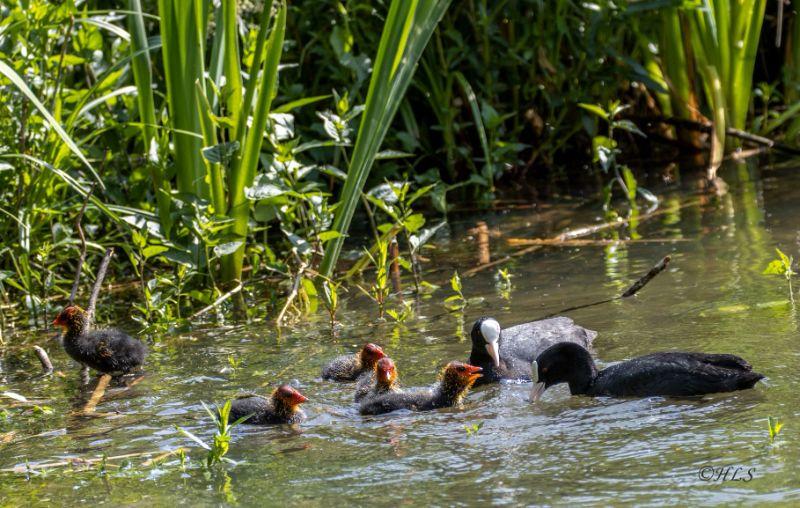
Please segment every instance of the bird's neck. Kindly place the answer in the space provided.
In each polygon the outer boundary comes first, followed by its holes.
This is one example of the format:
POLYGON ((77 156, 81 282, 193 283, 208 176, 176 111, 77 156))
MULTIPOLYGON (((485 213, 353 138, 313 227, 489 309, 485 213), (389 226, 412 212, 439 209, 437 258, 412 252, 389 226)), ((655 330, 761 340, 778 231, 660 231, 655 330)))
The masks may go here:
POLYGON ((273 400, 273 406, 274 412, 278 417, 283 418, 290 419, 297 412, 298 408, 296 405, 292 405, 285 402, 277 398, 273 400))
POLYGON ((575 370, 572 376, 568 382, 571 395, 587 394, 593 385, 598 373, 593 361, 575 370))
POLYGON ((85 334, 88 330, 87 321, 85 318, 80 318, 70 323, 65 332, 63 338, 65 341, 72 342, 76 340, 81 336, 85 334))
POLYGON ((457 383, 449 382, 443 380, 436 389, 435 394, 435 398, 442 402, 444 405, 451 406, 459 404, 469 390, 469 386, 463 386, 457 383))

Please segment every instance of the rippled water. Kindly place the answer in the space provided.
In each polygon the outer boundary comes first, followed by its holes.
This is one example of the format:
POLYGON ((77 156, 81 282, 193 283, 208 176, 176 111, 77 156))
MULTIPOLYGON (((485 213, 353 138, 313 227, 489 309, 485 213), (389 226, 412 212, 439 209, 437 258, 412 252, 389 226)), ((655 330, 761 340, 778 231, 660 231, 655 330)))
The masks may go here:
POLYGON ((418 304, 416 317, 401 326, 376 320, 376 310, 360 297, 350 299, 340 317, 344 325, 334 340, 322 314, 278 335, 270 324, 211 328, 159 338, 152 346, 144 380, 127 390, 112 389, 98 406, 99 418, 68 416, 87 396, 66 356, 50 344, 53 360, 67 377, 36 378, 38 366, 28 347, 45 341, 43 334, 19 334, 0 355, 0 390, 11 390, 52 406, 54 415, 0 417, 0 468, 54 461, 70 457, 114 456, 188 446, 191 461, 202 460, 203 452, 174 428, 181 425, 209 441, 214 431, 199 401, 218 402, 242 389, 267 391, 275 381, 292 381, 309 397, 307 422, 299 427, 241 427, 235 430, 228 457, 243 463, 206 474, 194 465, 183 471, 173 458, 158 466, 141 466, 145 458, 132 458, 133 467, 105 473, 52 471, 46 475, 2 473, 0 497, 7 504, 101 502, 120 504, 259 505, 286 503, 326 506, 337 501, 376 505, 571 504, 578 503, 697 504, 781 502, 788 505, 800 501, 798 376, 800 345, 796 312, 789 303, 785 280, 761 274, 777 247, 799 258, 800 173, 795 169, 763 169, 739 165, 724 169, 729 192, 719 198, 693 192, 694 183, 674 184, 664 195, 662 209, 673 210, 641 223, 636 230, 644 241, 618 245, 545 248, 515 260, 510 266, 515 286, 508 301, 499 295, 495 269, 464 279, 466 295, 485 297, 461 314, 445 312, 441 302, 450 292, 445 281, 454 268, 474 266, 474 249, 465 231, 481 218, 504 235, 493 242, 495 257, 515 249, 504 244, 508 237, 550 236, 564 229, 598 221, 596 204, 548 207, 457 218, 430 258, 428 279, 444 287, 418 304), (493 314, 505 325, 528 321, 561 308, 616 295, 667 252, 673 256, 672 266, 635 298, 570 312, 576 322, 600 332, 594 351, 601 366, 657 350, 697 350, 740 354, 768 377, 753 390, 689 400, 572 398, 564 386, 549 390, 537 406, 527 402, 529 384, 503 384, 474 390, 461 409, 361 418, 351 400, 351 386, 320 381, 318 372, 325 361, 368 340, 379 342, 397 363, 402 383, 408 386, 429 384, 445 362, 469 356, 468 326, 480 315, 493 314), (766 416, 776 416, 786 423, 774 446, 769 445, 766 416), (730 465, 744 481, 704 480, 730 465), (229 354, 243 362, 234 372, 228 369, 229 354), (464 427, 482 423, 479 432, 469 435, 464 427))

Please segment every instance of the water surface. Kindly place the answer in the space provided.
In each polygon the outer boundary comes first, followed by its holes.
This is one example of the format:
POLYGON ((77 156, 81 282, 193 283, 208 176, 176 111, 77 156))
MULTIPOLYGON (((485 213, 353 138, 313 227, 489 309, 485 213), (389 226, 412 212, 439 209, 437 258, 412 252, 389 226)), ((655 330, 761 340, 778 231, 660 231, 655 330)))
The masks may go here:
MULTIPOLYGON (((155 466, 141 466, 146 458, 133 458, 129 468, 82 472, 62 468, 43 475, 3 473, 0 496, 7 505, 90 502, 148 506, 170 504, 199 506, 224 504, 329 506, 336 502, 383 505, 566 504, 692 504, 800 502, 800 451, 797 367, 800 363, 797 311, 790 305, 785 280, 761 274, 777 247, 799 258, 800 171, 733 165, 722 173, 730 188, 722 197, 695 192, 695 182, 673 183, 662 194, 662 214, 640 223, 635 231, 643 241, 610 245, 544 248, 509 263, 515 286, 507 300, 498 289, 496 269, 463 279, 466 295, 485 298, 460 313, 446 313, 441 301, 449 294, 448 275, 475 265, 475 250, 466 230, 482 219, 503 235, 492 240, 495 257, 517 249, 506 244, 506 238, 551 236, 568 228, 599 222, 597 203, 570 204, 456 216, 429 255, 427 279, 443 288, 416 304, 417 315, 402 325, 377 320, 377 309, 363 298, 350 298, 340 316, 342 326, 334 339, 322 312, 278 334, 270 323, 200 328, 188 333, 156 337, 143 380, 128 390, 111 389, 96 410, 106 416, 90 418, 71 415, 87 395, 70 360, 50 343, 52 360, 67 377, 39 378, 30 345, 47 343, 45 332, 19 333, 0 354, 0 391, 10 390, 53 407, 53 415, 22 415, 12 409, 0 426, 7 443, 0 445, 0 468, 100 455, 115 456, 187 446, 191 464, 184 472, 174 458, 155 466), (617 295, 664 254, 673 255, 671 267, 634 298, 570 312, 569 317, 599 333, 593 350, 601 366, 662 349, 738 353, 768 377, 753 390, 686 400, 570 397, 564 386, 548 391, 538 405, 528 403, 529 384, 495 385, 472 391, 462 409, 361 418, 351 400, 351 386, 319 380, 320 367, 333 355, 353 351, 366 340, 379 342, 397 363, 403 385, 429 385, 446 361, 468 357, 468 329, 474 319, 489 313, 507 325, 534 319, 558 309, 617 295), (179 425, 209 441, 214 431, 199 401, 218 402, 242 389, 267 392, 278 381, 292 382, 308 396, 308 421, 299 427, 241 427, 235 431, 228 457, 240 463, 205 474, 197 465, 204 452, 175 430, 179 425), (769 445, 766 416, 778 416, 786 425, 773 446, 769 445), (735 480, 717 480, 708 468, 741 468, 735 480), (468 434, 464 427, 483 423, 478 433, 468 434), (229 355, 243 362, 231 372, 229 355)), ((614 232, 603 232, 589 238, 617 238, 614 232)), ((631 230, 621 229, 618 237, 629 238, 631 230)))

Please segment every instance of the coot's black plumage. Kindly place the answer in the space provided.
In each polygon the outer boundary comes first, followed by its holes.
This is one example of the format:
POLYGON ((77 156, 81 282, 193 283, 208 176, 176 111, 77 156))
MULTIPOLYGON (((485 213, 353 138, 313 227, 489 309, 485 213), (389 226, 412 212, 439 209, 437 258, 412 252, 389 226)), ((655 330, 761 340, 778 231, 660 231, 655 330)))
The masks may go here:
POLYGON ((378 360, 385 356, 381 348, 375 344, 369 343, 364 345, 360 351, 354 354, 341 356, 336 358, 323 367, 322 374, 322 378, 327 380, 342 381, 355 381, 361 374, 373 372, 374 367, 378 360))
POLYGON ((73 305, 65 308, 54 320, 52 324, 64 327, 63 346, 68 355, 78 362, 102 373, 109 374, 127 373, 141 365, 147 353, 147 348, 142 342, 117 329, 109 329, 88 331, 88 315, 82 308, 73 305))
POLYGON ((545 349, 559 342, 572 342, 588 348, 598 333, 576 325, 572 319, 565 317, 558 317, 516 325, 502 330, 497 320, 490 317, 482 317, 476 321, 471 331, 472 347, 469 363, 483 368, 483 376, 475 383, 479 385, 507 379, 516 380, 531 380, 531 364, 545 349))
POLYGON ((752 388, 764 375, 752 371, 750 364, 740 357, 729 354, 713 354, 682 352, 662 352, 650 354, 619 363, 598 372, 593 360, 588 351, 580 346, 570 343, 562 343, 550 347, 538 357, 534 366, 537 370, 538 377, 532 392, 532 400, 538 399, 547 387, 561 383, 568 383, 573 395, 582 394, 592 396, 692 396, 720 392, 726 392, 752 388))
POLYGON ((432 388, 425 388, 402 392, 392 392, 365 399, 360 406, 360 413, 366 415, 377 415, 401 409, 407 409, 417 411, 425 411, 458 405, 481 374, 481 368, 459 362, 451 362, 444 369, 441 381, 432 388))
POLYGON ((248 415, 250 417, 243 422, 249 424, 291 424, 300 423, 305 420, 306 414, 298 407, 308 399, 290 385, 284 384, 275 389, 269 398, 256 395, 246 396, 232 400, 229 420, 232 422, 248 415))
POLYGON ((397 380, 398 374, 394 363, 389 357, 384 357, 379 360, 375 366, 375 370, 371 373, 363 373, 357 380, 354 398, 355 402, 359 402, 365 399, 378 396, 392 392, 402 392, 397 385, 397 380))

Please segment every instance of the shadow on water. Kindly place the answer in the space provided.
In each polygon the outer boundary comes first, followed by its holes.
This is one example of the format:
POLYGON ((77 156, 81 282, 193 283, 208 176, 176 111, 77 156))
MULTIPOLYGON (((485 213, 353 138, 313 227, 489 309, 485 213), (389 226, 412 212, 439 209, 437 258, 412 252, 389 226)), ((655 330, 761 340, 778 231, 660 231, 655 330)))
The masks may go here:
MULTIPOLYGON (((355 503, 495 504, 648 503, 704 504, 800 500, 800 452, 797 366, 800 362, 797 313, 790 305, 784 279, 761 275, 777 247, 799 257, 800 172, 795 169, 763 170, 741 163, 724 169, 728 192, 720 196, 696 193, 695 181, 666 193, 661 206, 671 211, 637 224, 639 238, 664 241, 542 249, 508 264, 513 277, 510 298, 503 298, 494 269, 463 280, 466 297, 485 297, 461 313, 443 313, 442 301, 450 292, 446 286, 420 302, 416 316, 403 324, 376 321, 377 310, 362 298, 352 298, 341 312, 342 329, 333 339, 325 315, 313 316, 278 335, 269 323, 201 330, 159 338, 152 346, 145 376, 132 387, 112 386, 96 409, 101 417, 76 416, 89 391, 71 366, 65 377, 36 378, 37 362, 25 348, 5 349, 0 356, 0 390, 14 391, 53 409, 49 414, 12 410, 0 422, 0 468, 56 461, 76 456, 121 455, 188 447, 189 462, 203 460, 204 452, 175 430, 178 425, 209 441, 215 432, 199 401, 219 402, 243 389, 266 392, 278 382, 291 382, 308 396, 308 421, 298 427, 236 428, 228 457, 240 463, 207 473, 195 466, 184 471, 173 457, 163 464, 143 466, 145 459, 131 459, 129 468, 72 472, 67 468, 41 475, 3 474, 0 496, 7 504, 102 502, 157 505, 175 502, 192 505, 293 503, 319 507, 343 498, 355 503), (378 342, 396 360, 403 385, 429 385, 446 361, 466 358, 470 344, 464 328, 480 315, 493 314, 505 325, 526 321, 555 310, 616 295, 666 253, 674 257, 670 268, 635 298, 578 310, 569 315, 582 325, 599 331, 594 350, 601 366, 657 350, 700 350, 740 354, 768 377, 755 390, 690 399, 623 399, 570 397, 564 386, 549 390, 538 405, 528 403, 529 384, 492 385, 472 392, 461 409, 361 418, 352 402, 352 386, 323 382, 318 375, 323 362, 368 340, 378 342), (705 479, 703 469, 730 467, 753 470, 747 480, 705 479), (775 446, 769 445, 766 416, 778 416, 786 425, 775 446), (231 369, 229 355, 242 362, 231 369), (476 433, 465 429, 483 423, 476 433)), ((465 233, 479 219, 508 237, 547 237, 566 229, 600 221, 595 204, 469 215, 454 221, 429 263, 438 284, 454 270, 474 265, 475 252, 465 233)), ((55 366, 67 372, 68 358, 50 346, 55 366)), ((13 338, 27 347, 41 338, 32 334, 13 338)), ((494 256, 509 250, 501 239, 493 239, 494 256)), ((613 239, 613 231, 597 237, 613 239)))

